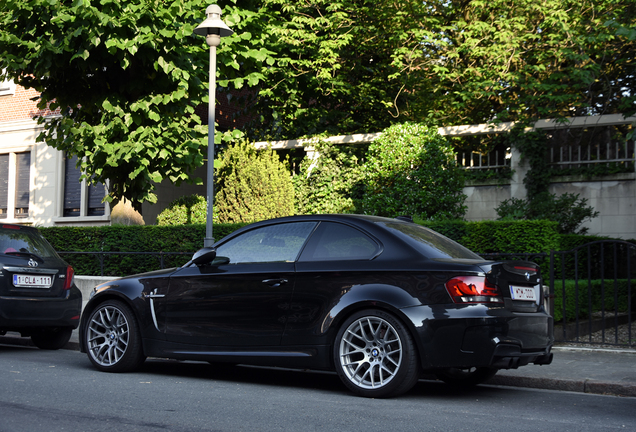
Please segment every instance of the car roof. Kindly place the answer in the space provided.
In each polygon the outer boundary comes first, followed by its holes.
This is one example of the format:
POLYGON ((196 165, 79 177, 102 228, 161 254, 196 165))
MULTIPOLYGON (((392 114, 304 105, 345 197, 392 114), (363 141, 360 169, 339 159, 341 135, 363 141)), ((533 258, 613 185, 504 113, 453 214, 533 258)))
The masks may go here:
POLYGON ((313 214, 311 215, 299 215, 276 218, 255 222, 240 228, 219 240, 214 244, 217 245, 224 241, 251 230, 258 227, 282 223, 310 221, 325 221, 347 223, 365 229, 378 235, 378 231, 387 232, 376 222, 411 223, 403 220, 378 216, 355 214, 313 214))

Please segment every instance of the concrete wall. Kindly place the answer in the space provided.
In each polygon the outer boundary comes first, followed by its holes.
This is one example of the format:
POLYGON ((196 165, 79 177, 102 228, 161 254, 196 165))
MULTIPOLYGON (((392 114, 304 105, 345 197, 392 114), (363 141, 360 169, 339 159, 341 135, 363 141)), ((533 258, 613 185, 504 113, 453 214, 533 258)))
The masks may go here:
POLYGON ((501 202, 511 197, 511 188, 510 184, 501 185, 495 184, 474 184, 464 188, 463 193, 468 196, 465 202, 468 208, 464 219, 469 221, 496 220, 497 216, 495 209, 501 202))
POLYGON ((590 206, 599 211, 600 216, 583 225, 589 228, 589 233, 592 234, 625 239, 636 239, 636 173, 626 173, 605 177, 600 181, 589 181, 579 177, 561 178, 551 184, 550 192, 559 195, 566 193, 579 194, 581 198, 587 199, 590 206))
MULTIPOLYGON (((605 177, 601 180, 590 181, 580 177, 557 178, 550 186, 549 191, 554 194, 559 195, 566 193, 578 194, 582 198, 588 199, 587 204, 592 207, 601 214, 582 226, 589 228, 589 234, 626 239, 636 239, 636 173, 626 173, 605 177)), ((464 188, 464 192, 467 196, 465 203, 468 207, 466 219, 470 221, 489 220, 497 219, 495 208, 503 201, 512 197, 513 184, 498 185, 494 184, 474 184, 464 188)))

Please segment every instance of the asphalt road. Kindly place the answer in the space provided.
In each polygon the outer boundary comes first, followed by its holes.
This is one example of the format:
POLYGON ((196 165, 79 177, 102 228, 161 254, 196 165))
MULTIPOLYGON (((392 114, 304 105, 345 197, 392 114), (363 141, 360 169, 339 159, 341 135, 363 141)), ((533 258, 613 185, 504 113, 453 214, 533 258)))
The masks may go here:
POLYGON ((148 360, 140 372, 125 374, 108 374, 94 370, 85 355, 75 351, 43 351, 28 347, 0 345, 0 431, 178 431, 481 431, 599 431, 636 430, 636 399, 576 393, 484 386, 466 391, 456 391, 439 382, 421 381, 410 393, 398 398, 385 400, 359 398, 348 393, 335 375, 250 367, 216 367, 207 363, 148 360))

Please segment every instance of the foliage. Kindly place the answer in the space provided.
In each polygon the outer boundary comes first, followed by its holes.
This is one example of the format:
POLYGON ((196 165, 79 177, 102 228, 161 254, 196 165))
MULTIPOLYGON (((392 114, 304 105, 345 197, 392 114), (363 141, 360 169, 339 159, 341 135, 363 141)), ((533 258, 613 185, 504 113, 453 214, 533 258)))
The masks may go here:
POLYGON ((523 122, 514 127, 510 134, 509 139, 513 146, 519 150, 521 154, 521 160, 527 164, 529 169, 524 177, 523 182, 526 188, 528 199, 531 203, 538 195, 544 194, 548 190, 551 178, 549 162, 546 156, 546 152, 548 140, 545 133, 534 131, 526 131, 523 122))
POLYGON ((424 48, 415 54, 411 65, 419 66, 436 90, 431 97, 440 113, 435 117, 443 122, 444 116, 462 124, 480 123, 494 119, 503 121, 583 115, 633 112, 635 105, 634 48, 634 40, 622 37, 617 27, 633 27, 636 10, 634 3, 609 0, 560 0, 546 1, 520 0, 512 3, 508 0, 472 0, 474 1, 425 2, 432 15, 440 22, 435 32, 423 25, 422 32, 427 36, 424 48))
POLYGON ((262 4, 267 16, 265 31, 275 36, 271 50, 280 54, 273 65, 263 72, 268 78, 260 93, 257 123, 260 132, 281 138, 292 138, 326 132, 331 135, 382 130, 391 124, 425 119, 444 124, 462 124, 608 113, 628 113, 636 108, 635 78, 633 73, 636 45, 633 35, 636 8, 632 3, 609 0, 554 0, 549 2, 496 0, 448 1, 443 0, 390 2, 378 7, 376 2, 361 0, 325 1, 265 0, 262 4))
POLYGON ((414 216, 413 221, 418 224, 422 225, 435 231, 461 244, 467 236, 470 229, 470 223, 462 220, 424 220, 414 216))
POLYGON ((466 197, 462 192, 464 184, 463 171, 456 166, 453 150, 445 139, 437 133, 437 129, 414 123, 407 123, 402 125, 395 125, 386 129, 379 138, 370 145, 368 159, 364 166, 364 172, 366 188, 362 204, 364 213, 393 217, 401 215, 409 215, 427 219, 455 219, 464 217, 466 206, 462 205, 466 197))
POLYGON ((580 198, 580 194, 565 193, 557 197, 555 194, 551 194, 546 192, 536 196, 533 201, 513 198, 502 201, 499 206, 495 209, 500 219, 509 220, 527 219, 544 220, 550 220, 558 222, 558 228, 560 233, 565 234, 586 234, 589 228, 585 227, 580 227, 583 223, 599 215, 599 211, 594 211, 593 207, 586 205, 588 199, 580 198))
MULTIPOLYGON (((187 262, 195 251, 202 247, 206 228, 204 224, 188 225, 158 226, 154 225, 144 226, 60 227, 44 227, 40 228, 43 235, 75 270, 78 275, 98 275, 102 273, 99 257, 93 252, 105 252, 110 253, 104 259, 104 275, 118 276, 160 269, 162 256, 156 254, 163 252, 164 267, 178 266, 187 262), (120 252, 142 252, 146 255, 125 255, 120 252), (182 255, 172 255, 168 253, 179 253, 182 255)), ((502 253, 539 253, 559 249, 555 223, 544 221, 488 221, 478 222, 448 221, 418 221, 423 225, 435 230, 479 253, 497 252, 502 253), (519 236, 520 231, 525 235, 519 236)), ((216 238, 222 238, 247 224, 243 223, 229 224, 215 223, 214 228, 216 238)))
POLYGON ((634 162, 630 162, 626 163, 622 162, 612 162, 614 163, 599 164, 601 163, 590 164, 579 168, 551 169, 550 173, 551 177, 562 176, 582 176, 587 179, 592 179, 596 177, 608 176, 610 175, 624 173, 632 173, 635 171, 634 162))
POLYGON ((301 163, 299 173, 293 177, 296 201, 296 214, 343 213, 355 213, 360 206, 363 190, 362 164, 366 153, 366 149, 352 146, 327 144, 322 141, 313 146, 318 156, 314 158, 306 157, 301 163))
MULTIPOLYGON (((576 320, 577 318, 584 319, 590 318, 592 312, 609 312, 624 313, 629 310, 628 294, 631 281, 626 279, 606 280, 587 280, 566 280, 560 281, 555 288, 554 309, 555 324, 561 321, 567 322, 576 320)), ((632 306, 636 305, 632 297, 632 306)))
POLYGON ((503 168, 481 169, 466 169, 464 174, 465 180, 480 181, 495 181, 500 184, 506 183, 510 181, 514 172, 510 167, 501 167, 503 168))
POLYGON ((533 220, 531 221, 488 221, 468 222, 466 233, 458 242, 478 254, 499 253, 526 253, 531 254, 546 253, 552 250, 559 250, 559 236, 557 230, 557 223, 543 220, 533 220))
POLYGON ((284 164, 280 161, 276 153, 271 150, 263 150, 257 151, 252 144, 246 141, 240 141, 226 148, 221 155, 219 167, 216 171, 216 181, 215 206, 218 210, 218 218, 221 223, 252 222, 277 217, 286 216, 294 214, 294 192, 290 175, 284 164))
POLYGON ((200 224, 205 224, 207 216, 207 201, 204 197, 195 194, 181 197, 175 200, 157 216, 157 225, 177 225, 200 224))
MULTIPOLYGON (((556 0, 537 2, 532 0, 412 1, 379 3, 368 0, 315 1, 287 0, 223 0, 223 18, 236 33, 222 40, 217 57, 219 90, 246 122, 242 130, 219 131, 215 142, 238 140, 244 133, 253 138, 284 139, 326 133, 331 135, 378 131, 404 121, 455 124, 613 113, 632 114, 636 109, 634 2, 609 0, 556 0)), ((205 162, 206 132, 194 110, 207 102, 208 46, 191 31, 204 17, 204 5, 193 0, 66 1, 38 0, 5 0, 0 3, 0 77, 41 92, 40 106, 59 110, 61 117, 47 121, 41 138, 53 147, 78 157, 88 180, 110 185, 108 200, 155 201, 154 184, 167 179, 175 184, 200 181, 188 175, 205 162)))
MULTIPOLYGON (((77 275, 94 275, 121 276, 159 269, 163 259, 163 268, 183 265, 191 258, 193 253, 202 247, 206 225, 154 226, 142 226, 60 227, 49 227, 39 228, 44 236, 69 264, 73 266, 77 275), (99 255, 92 254, 96 252, 106 252, 102 267, 99 255), (138 252, 143 254, 128 254, 131 252, 138 252)), ((246 224, 215 224, 214 228, 216 237, 220 239, 246 224)))
POLYGON ((404 61, 404 56, 422 48, 421 25, 432 20, 424 3, 411 1, 407 2, 378 4, 367 0, 344 0, 340 1, 320 0, 309 2, 297 0, 264 0, 262 4, 266 23, 264 31, 273 36, 271 49, 279 54, 277 61, 262 72, 268 79, 260 89, 255 120, 250 131, 259 137, 288 139, 324 133, 332 135, 382 130, 395 122, 422 120, 427 113, 422 107, 428 105, 428 100, 421 96, 432 92, 429 82, 404 61), (403 58, 396 62, 398 56, 403 58))
POLYGON ((582 279, 619 278, 636 278, 636 240, 624 241, 604 237, 592 236, 562 235, 560 241, 560 252, 555 257, 556 261, 554 277, 558 279, 573 279, 578 278, 582 279))
MULTIPOLYGON (((207 101, 208 47, 203 38, 193 34, 193 29, 204 18, 205 6, 193 0, 169 0, 165 1, 129 0, 123 2, 111 0, 92 1, 4 0, 0 5, 0 68, 3 78, 13 79, 16 83, 40 92, 39 107, 60 111, 61 117, 38 120, 46 127, 38 139, 72 156, 77 155, 88 180, 109 185, 108 201, 129 198, 135 205, 144 200, 155 202, 154 185, 166 178, 176 184, 201 181, 188 174, 203 164, 207 133, 195 113, 195 107, 207 101)), ((227 86, 240 87, 246 81, 255 86, 263 78, 258 69, 271 53, 263 48, 260 32, 250 32, 261 23, 250 9, 251 2, 242 2, 242 8, 227 6, 224 18, 237 34, 225 39, 219 49, 218 66, 227 86)))

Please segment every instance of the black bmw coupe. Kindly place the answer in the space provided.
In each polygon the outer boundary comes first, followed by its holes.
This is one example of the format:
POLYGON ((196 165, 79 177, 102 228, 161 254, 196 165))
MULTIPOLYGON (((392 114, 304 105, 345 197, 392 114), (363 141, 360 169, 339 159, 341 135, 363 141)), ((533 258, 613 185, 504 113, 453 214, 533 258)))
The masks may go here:
POLYGON ((365 397, 390 397, 409 391, 424 371, 454 385, 474 385, 489 379, 499 370, 531 364, 548 364, 552 361, 553 321, 543 306, 541 271, 535 263, 523 261, 488 261, 442 235, 407 220, 357 215, 306 215, 256 222, 197 252, 189 263, 181 267, 122 278, 96 287, 84 311, 80 328, 80 348, 99 371, 122 372, 136 369, 149 356, 155 357, 335 371, 352 392, 365 397))

